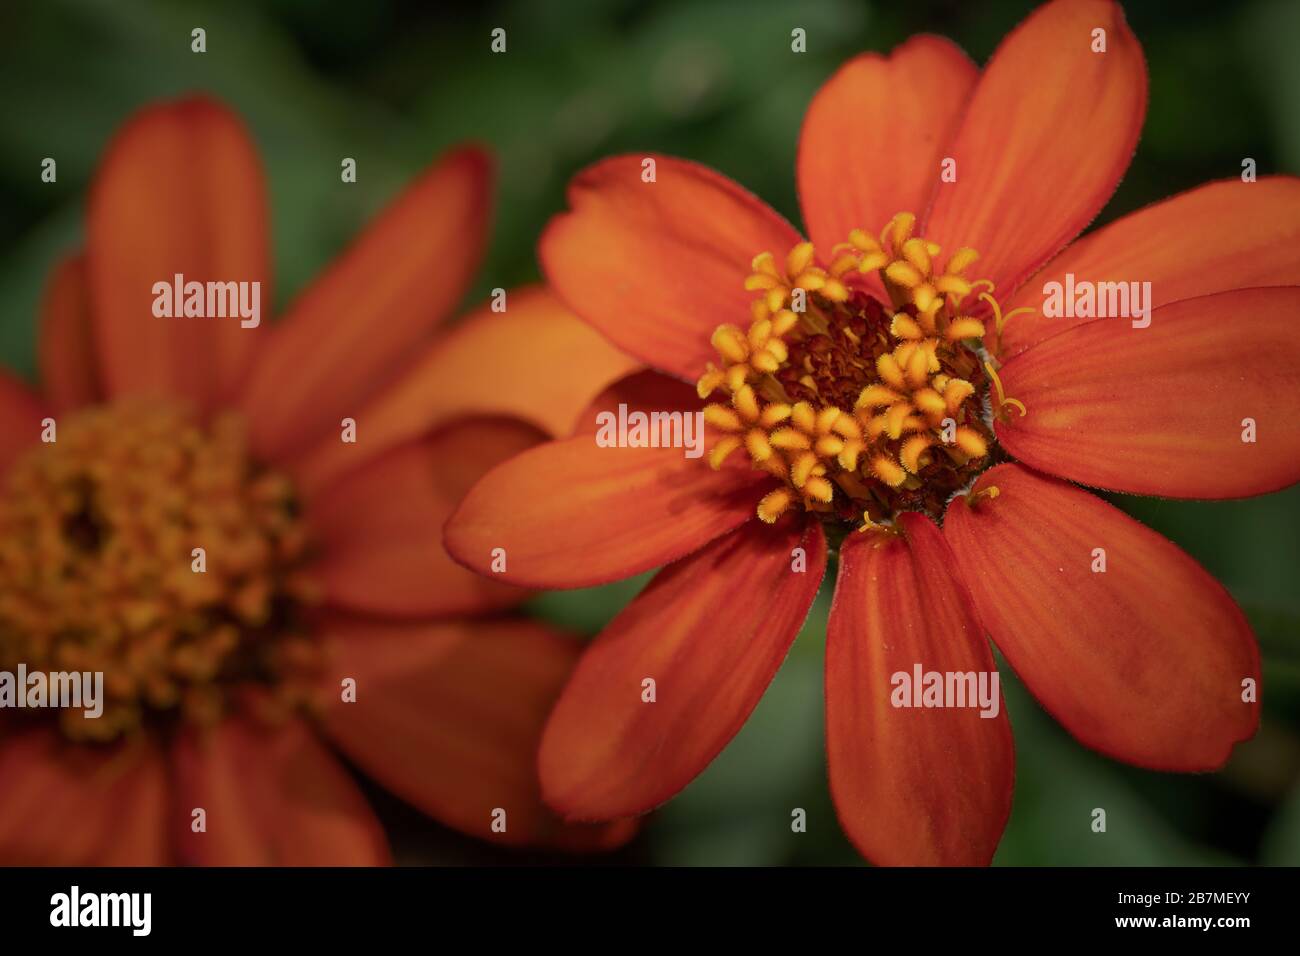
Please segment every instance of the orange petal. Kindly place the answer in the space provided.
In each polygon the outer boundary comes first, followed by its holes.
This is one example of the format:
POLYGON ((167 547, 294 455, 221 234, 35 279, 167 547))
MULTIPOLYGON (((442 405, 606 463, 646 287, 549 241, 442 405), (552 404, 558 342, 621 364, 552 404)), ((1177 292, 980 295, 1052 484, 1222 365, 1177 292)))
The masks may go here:
POLYGON ((263 455, 282 461, 338 427, 342 417, 356 417, 370 397, 409 362, 413 350, 425 346, 430 332, 453 311, 465 294, 485 248, 490 217, 491 159, 479 148, 465 147, 447 154, 391 204, 367 228, 341 257, 298 298, 272 335, 243 393, 243 406, 250 415, 253 441, 263 455))
POLYGON ((84 255, 80 254, 63 259, 52 271, 42 303, 39 327, 38 359, 43 392, 56 411, 71 410, 97 401, 102 393, 99 378, 84 255))
POLYGON ((1088 492, 1013 464, 996 466, 979 479, 974 490, 997 486, 999 494, 970 508, 961 497, 948 508, 944 529, 979 615, 1010 664, 1041 703, 1081 742, 1114 758, 1156 770, 1201 771, 1221 767, 1235 743, 1253 736, 1258 722, 1258 704, 1242 702, 1244 679, 1254 680, 1257 700, 1260 671, 1258 651, 1248 623, 1224 588, 1174 544, 1088 492))
POLYGON ((1004 312, 1019 307, 1033 308, 1037 314, 1024 314, 1009 321, 1002 337, 1002 354, 1008 357, 1054 334, 1093 319, 1065 317, 1045 318, 1042 313, 1047 295, 1043 287, 1050 282, 1065 284, 1069 273, 1075 282, 1149 282, 1153 307, 1216 292, 1253 287, 1300 284, 1300 178, 1270 177, 1249 184, 1238 178, 1207 184, 1134 212, 1068 246, 1003 305, 1004 312))
POLYGON ((750 302, 756 295, 743 289, 753 257, 767 250, 782 258, 801 239, 796 231, 771 208, 728 178, 697 164, 663 155, 611 157, 586 169, 573 180, 567 193, 571 210, 551 220, 538 246, 543 270, 560 299, 619 348, 650 365, 694 381, 716 355, 709 338, 720 323, 750 321, 750 302), (656 182, 642 182, 644 158, 656 162, 656 182))
POLYGON ((42 429, 41 423, 47 412, 42 403, 25 384, 0 369, 0 473, 4 472, 22 453, 39 440, 42 429))
POLYGON ((950 252, 965 245, 976 248, 982 257, 972 272, 992 280, 1003 293, 1009 292, 1076 235, 1094 218, 1116 188, 1132 157, 1144 117, 1147 97, 1146 67, 1138 41, 1127 26, 1120 6, 1107 0, 1056 0, 1041 7, 1005 38, 986 67, 946 155, 956 161, 956 182, 938 184, 934 204, 923 233, 950 252), (1106 53, 1092 53, 1093 30, 1105 30, 1106 53))
POLYGON ((941 157, 980 71, 954 43, 932 35, 917 35, 893 50, 888 57, 872 52, 850 59, 822 86, 808 107, 800 136, 797 163, 799 194, 805 222, 811 237, 824 258, 856 228, 874 234, 901 210, 923 214, 939 181, 941 157))
POLYGON ((672 797, 704 769, 740 729, 780 667, 818 591, 826 562, 826 546, 819 522, 787 519, 774 527, 754 522, 662 571, 606 629, 584 655, 545 729, 540 755, 542 786, 548 803, 574 819, 606 819, 644 812, 672 797), (796 549, 802 549, 804 572, 794 571, 796 549), (654 702, 647 702, 648 680, 653 680, 654 702))
POLYGON ((146 108, 126 123, 112 140, 93 182, 87 218, 87 279, 106 394, 181 395, 205 409, 229 396, 247 369, 253 350, 269 320, 272 298, 267 211, 260 163, 245 126, 233 113, 210 99, 194 97, 146 108), (156 317, 154 283, 172 284, 177 273, 187 282, 260 282, 260 320, 258 327, 242 328, 236 299, 234 314, 226 318, 156 317))
POLYGON ((566 436, 580 410, 604 387, 641 364, 613 348, 596 331, 564 309, 542 285, 508 291, 506 312, 492 312, 489 304, 479 309, 439 340, 393 385, 384 389, 357 414, 359 442, 344 445, 335 434, 327 437, 299 465, 309 483, 317 483, 369 457, 424 434, 453 418, 474 415, 509 415, 531 423, 556 436, 566 436))
POLYGON ((325 691, 333 702, 326 712, 326 730, 353 761, 387 789, 439 821, 486 841, 511 845, 547 845, 576 850, 612 848, 626 841, 636 829, 631 820, 607 826, 565 825, 541 804, 536 757, 544 722, 578 656, 581 645, 538 624, 525 620, 429 623, 389 623, 336 619, 325 628, 335 650, 325 691), (356 701, 343 703, 339 687, 346 676, 356 680, 356 701), (494 810, 505 810, 505 832, 493 831, 494 810))
POLYGON ((839 573, 829 621, 826 656, 826 728, 830 785, 841 825, 861 854, 879 865, 988 865, 1009 816, 1014 778, 1013 741, 1000 690, 991 683, 997 666, 961 583, 954 578, 953 557, 934 523, 918 513, 903 513, 899 519, 904 536, 851 534, 841 548, 839 573), (984 717, 980 706, 895 706, 896 700, 918 701, 924 686, 905 685, 894 676, 903 673, 911 683, 919 666, 921 673, 977 674, 992 702, 996 690, 996 715, 984 717))
POLYGON ((276 728, 230 718, 206 734, 188 729, 174 744, 177 793, 173 830, 182 863, 207 866, 254 866, 386 865, 391 862, 386 839, 366 800, 341 763, 316 738, 304 722, 296 719, 276 728), (206 832, 193 832, 193 812, 197 807, 206 811, 206 832))
POLYGON ((735 455, 716 473, 700 458, 686 458, 682 448, 601 447, 590 433, 532 448, 492 470, 471 490, 447 524, 444 543, 454 559, 479 572, 521 586, 559 588, 585 587, 629 577, 678 559, 753 518, 769 477, 749 469, 735 455))
POLYGON ((162 757, 152 742, 142 740, 105 747, 70 744, 49 727, 8 734, 0 745, 0 863, 5 866, 160 866, 170 864, 167 843, 168 787, 162 757))
POLYGON ((544 437, 531 426, 505 419, 468 422, 445 429, 426 441, 404 445, 360 467, 309 500, 306 517, 323 555, 310 571, 324 585, 326 600, 335 605, 371 613, 405 615, 441 615, 466 613, 508 606, 526 597, 528 593, 474 573, 453 562, 442 546, 442 531, 448 517, 472 484, 494 465, 539 442, 544 437))
POLYGON ((1026 404, 1029 414, 996 424, 997 437, 1013 456, 1040 470, 1099 488, 1180 498, 1226 498, 1256 495, 1286 487, 1300 479, 1300 345, 1294 320, 1300 313, 1300 287, 1239 290, 1185 300, 1155 310, 1147 328, 1133 328, 1129 319, 1097 320, 1053 336, 1012 359, 1000 373, 1007 394, 1026 404), (1247 419, 1255 421, 1256 441, 1243 441, 1247 419))

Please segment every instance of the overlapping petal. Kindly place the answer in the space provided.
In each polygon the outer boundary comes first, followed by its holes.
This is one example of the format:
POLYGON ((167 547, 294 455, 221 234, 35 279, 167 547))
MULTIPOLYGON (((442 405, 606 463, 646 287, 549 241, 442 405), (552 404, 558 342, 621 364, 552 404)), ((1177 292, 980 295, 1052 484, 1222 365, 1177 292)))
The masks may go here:
POLYGON ((1300 314, 1300 287, 1238 290, 1183 300, 1154 311, 1148 328, 1135 328, 1128 319, 1099 320, 1078 326, 1043 341, 1012 359, 1000 372, 1007 393, 1025 404, 1029 413, 996 424, 997 437, 1012 455, 1036 469, 1100 488, 1180 498, 1227 498, 1263 494, 1300 481, 1300 342, 1295 333, 1295 317, 1300 314))
POLYGON ((8 732, 0 741, 0 862, 6 866, 158 866, 168 863, 168 784, 163 760, 153 741, 141 740, 97 749, 68 742, 53 727, 8 732))
POLYGON ((481 149, 467 146, 447 154, 385 209, 341 257, 298 298, 276 329, 257 363, 242 396, 242 406, 249 413, 253 442, 261 454, 283 462, 337 428, 342 418, 356 416, 383 381, 402 370, 438 324, 446 319, 464 296, 484 250, 490 217, 491 161, 481 149))
POLYGON ((565 825, 542 805, 536 770, 536 754, 545 719, 582 646, 534 622, 520 620, 439 623, 381 623, 359 619, 334 619, 325 628, 332 650, 330 674, 323 687, 332 702, 325 716, 328 733, 375 781, 440 821, 486 841, 510 845, 548 845, 572 850, 607 849, 626 841, 636 829, 631 820, 602 826, 565 825), (356 681, 356 701, 344 702, 339 690, 344 677, 356 681))
POLYGON ((749 323, 752 294, 743 288, 754 256, 767 250, 782 258, 800 239, 798 233, 770 207, 724 176, 692 162, 654 154, 610 158, 585 169, 569 184, 569 210, 552 219, 542 237, 538 250, 546 277, 561 301, 615 345, 649 365, 694 381, 715 356, 709 337, 720 323, 749 323), (643 181, 644 161, 655 161, 655 181, 643 181))
POLYGON ((563 307, 543 286, 531 286, 508 291, 505 312, 495 312, 486 304, 442 336, 392 385, 383 389, 355 416, 361 441, 346 445, 330 434, 296 466, 305 481, 316 485, 402 442, 413 440, 458 417, 508 415, 533 424, 556 437, 567 436, 578 413, 605 386, 629 373, 641 364, 613 348, 594 330, 563 307))
POLYGON ((678 447, 602 447, 594 434, 580 434, 531 449, 494 468, 472 488, 446 526, 445 541, 448 552, 466 567, 520 586, 559 588, 582 587, 622 579, 678 559, 753 518, 770 477, 751 469, 734 454, 718 472, 678 447))
POLYGON ((790 518, 772 527, 755 521, 667 568, 608 626, 580 661, 547 726, 540 751, 541 784, 548 803, 573 819, 604 819, 643 812, 670 798, 701 772, 739 730, 779 668, 816 595, 825 566, 826 546, 819 522, 790 518))
POLYGON ((275 728, 244 718, 231 718, 209 731, 189 728, 174 742, 175 803, 170 812, 177 854, 183 863, 210 866, 349 866, 384 865, 391 861, 386 839, 368 803, 342 764, 327 750, 304 722, 295 718, 275 728), (204 810, 202 830, 196 828, 195 808, 204 810))
POLYGON ((255 347, 269 321, 272 299, 267 205, 262 174, 255 148, 240 118, 208 98, 194 97, 144 109, 121 128, 107 149, 92 186, 87 217, 86 273, 104 389, 108 395, 182 396, 204 410, 229 397, 245 373, 255 347), (173 285, 178 274, 184 282, 247 283, 259 283, 261 324, 255 328, 242 328, 237 290, 224 318, 183 316, 183 302, 172 302, 173 318, 155 316, 155 283, 173 285))
POLYGON ((25 384, 0 369, 0 475, 25 451, 39 440, 42 428, 42 421, 47 413, 43 403, 25 384))
POLYGON ((1011 463, 993 468, 976 483, 977 492, 996 485, 1000 494, 970 507, 962 497, 949 506, 944 530, 981 620, 1008 661, 1047 710, 1083 743, 1116 759, 1161 770, 1200 771, 1221 767, 1235 743, 1253 735, 1258 722, 1259 654, 1248 623, 1224 588, 1173 543, 1086 491, 1011 463))
POLYGON ((60 261, 52 271, 43 299, 39 324, 38 358, 42 391, 55 411, 63 411, 77 408, 95 402, 102 393, 95 344, 84 255, 75 255, 60 261))
MULTIPOLYGON (((1235 179, 1206 184, 1144 208, 1074 242, 1029 280, 1002 308, 1007 311, 1024 306, 1036 312, 1010 319, 1002 337, 1002 354, 1010 357, 1039 341, 1094 318, 1069 316, 1044 317, 1047 284, 1059 282, 1063 299, 1069 282, 1077 290, 1085 283, 1150 283, 1149 310, 1185 299, 1233 289, 1300 284, 1300 178, 1279 175, 1248 183, 1235 179)), ((1108 303, 1112 293, 1101 287, 1108 303)))
POLYGON ((982 865, 990 863, 1010 811, 1014 772, 1013 742, 1000 691, 988 694, 997 711, 969 705, 938 708, 896 706, 896 700, 913 701, 893 675, 903 673, 912 681, 916 670, 972 676, 993 692, 994 659, 961 583, 954 576, 952 556, 935 524, 921 514, 903 513, 898 520, 904 534, 890 537, 856 534, 845 539, 828 630, 826 658, 826 727, 830 785, 841 824, 856 847, 873 863, 888 865, 982 865))
POLYGON ((945 156, 955 160, 955 182, 940 182, 923 234, 949 251, 973 246, 982 258, 972 270, 991 280, 1006 295, 1086 227, 1108 200, 1131 161, 1146 110, 1147 72, 1140 45, 1113 0, 1054 0, 1037 9, 1003 40, 983 72, 945 156), (1099 30, 1104 32, 1105 52, 1094 52, 1099 30))
POLYGON ((939 183, 940 161, 980 71, 951 40, 922 34, 900 45, 887 56, 867 52, 848 61, 818 90, 805 115, 799 141, 797 167, 800 202, 809 236, 825 257, 856 228, 875 233, 899 211, 923 213, 939 183))
POLYGON ((320 557, 310 572, 324 587, 325 598, 331 605, 378 614, 443 616, 506 607, 522 599, 527 592, 474 573, 451 560, 442 546, 442 531, 448 517, 472 484, 494 465, 535 444, 544 437, 531 426, 509 419, 472 420, 443 429, 427 440, 398 447, 343 477, 309 500, 307 518, 320 547, 320 557))

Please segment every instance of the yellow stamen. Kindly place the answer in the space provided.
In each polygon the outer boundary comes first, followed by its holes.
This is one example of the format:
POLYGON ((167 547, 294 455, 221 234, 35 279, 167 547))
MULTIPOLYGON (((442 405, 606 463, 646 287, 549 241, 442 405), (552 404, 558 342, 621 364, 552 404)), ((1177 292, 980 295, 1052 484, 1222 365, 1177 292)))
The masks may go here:
POLYGON ((806 434, 794 428, 784 427, 773 432, 768 439, 773 447, 785 450, 802 450, 810 448, 811 440, 806 434))
POLYGON ((922 467, 921 456, 934 442, 926 435, 917 435, 908 439, 903 443, 900 453, 900 461, 905 469, 912 474, 918 473, 922 467))
POLYGON ((712 404, 703 408, 703 413, 705 422, 721 430, 728 432, 740 431, 743 426, 739 415, 732 409, 722 405, 712 404))
MULTIPOLYGON (((935 515, 962 484, 972 480, 994 437, 981 422, 977 408, 965 405, 977 392, 969 377, 983 359, 970 340, 984 340, 986 323, 959 311, 970 294, 994 287, 988 279, 970 280, 962 273, 978 258, 971 248, 959 248, 940 270, 942 248, 914 231, 916 216, 902 211, 875 238, 860 228, 820 259, 810 242, 800 242, 782 256, 766 252, 754 257, 745 286, 754 292, 748 328, 721 324, 712 337, 718 356, 696 383, 701 398, 721 391, 720 400, 704 407, 706 420, 720 435, 709 460, 717 466, 742 447, 753 465, 783 483, 760 503, 759 516, 770 522, 794 505, 829 516, 844 514, 845 503, 864 513, 864 526, 879 526, 870 518, 919 508, 935 515), (879 271, 890 299, 880 303, 858 280, 860 273, 879 271), (943 442, 943 455, 936 458, 931 451, 943 442)), ((992 388, 999 388, 999 408, 1017 402, 1004 396, 991 371, 992 388)))
POLYGON ((805 492, 810 498, 823 503, 829 503, 833 498, 833 487, 830 481, 823 477, 817 476, 809 479, 804 488, 805 492))
POLYGON ((745 435, 744 443, 747 451, 755 462, 762 463, 772 456, 773 449, 768 436, 758 429, 752 429, 745 435))
POLYGON ((711 340, 712 344, 724 358, 733 363, 737 363, 745 361, 749 353, 749 346, 744 334, 739 328, 729 325, 721 325, 714 332, 711 340))
POLYGON ((925 336, 919 324, 905 312, 897 312, 891 321, 890 334, 896 338, 905 339, 919 339, 925 336))
POLYGON ((796 488, 803 488, 819 462, 818 455, 811 451, 802 454, 794 460, 790 472, 790 479, 796 488))
POLYGON ((902 390, 906 388, 906 381, 901 367, 893 355, 886 353, 878 357, 876 365, 879 376, 889 386, 897 390, 902 390))
POLYGON ((998 497, 1000 493, 999 488, 995 485, 990 485, 978 491, 973 491, 964 497, 969 507, 973 507, 983 500, 992 500, 998 497))
POLYGON ((872 472, 883 482, 891 487, 897 487, 907 478, 907 472, 898 462, 884 456, 878 456, 871 461, 872 472))
POLYGON ((913 394, 912 401, 921 412, 942 417, 947 410, 947 405, 943 397, 937 392, 929 388, 919 390, 913 394))
POLYGON ((708 364, 707 370, 697 383, 697 394, 701 399, 705 399, 725 383, 725 372, 714 367, 712 363, 708 364))
POLYGON ((742 445, 742 441, 738 436, 728 435, 720 439, 711 450, 709 454, 709 463, 713 470, 719 470, 727 458, 731 454, 742 445))
POLYGON ((792 408, 791 420, 796 427, 806 433, 813 433, 816 428, 816 413, 808 402, 797 402, 792 408))
POLYGON ((999 410, 1010 404, 1019 409, 1021 417, 1027 414, 1027 407, 1017 399, 1006 396, 1001 382, 997 373, 989 362, 985 361, 984 366, 994 385, 997 397, 999 410))
POLYGON ((793 495, 787 488, 778 488, 767 494, 758 504, 757 512, 760 519, 766 523, 772 524, 784 513, 788 510, 794 499, 793 495))
POLYGON ((983 323, 975 319, 967 317, 955 319, 949 326, 946 336, 950 342, 968 338, 983 338, 985 331, 983 323))
POLYGON ((309 542, 291 481, 251 460, 241 418, 225 413, 206 423, 181 405, 130 400, 61 414, 56 441, 33 445, 11 464, 0 499, 0 671, 24 664, 32 671, 89 671, 105 673, 102 716, 88 720, 77 707, 58 711, 56 717, 65 735, 78 740, 112 740, 157 719, 209 723, 254 689, 288 712, 311 707, 321 648, 306 634, 303 613, 319 600, 319 589, 304 573, 309 542))
POLYGON ((911 288, 919 284, 922 279, 922 274, 911 264, 902 260, 896 260, 885 268, 885 274, 889 280, 906 288, 911 288))
POLYGON ((969 382, 962 379, 949 379, 943 389, 943 395, 946 408, 949 413, 954 413, 961 404, 975 392, 974 386, 969 382))
MULTIPOLYGON (((1033 314, 1036 310, 1029 307, 1019 307, 1004 315, 997 300, 990 293, 980 293, 978 299, 987 303, 994 313, 995 325, 995 343, 994 350, 996 354, 1001 352, 1001 338, 1006 322, 1011 318, 1019 314, 1033 314)), ((993 292, 993 284, 989 283, 990 292, 993 292)))
POLYGON ((987 444, 981 435, 973 429, 967 426, 961 426, 956 431, 954 438, 954 444, 972 458, 981 458, 988 454, 987 444))
POLYGON ((836 422, 842 414, 839 408, 830 406, 818 411, 815 417, 814 431, 818 434, 825 434, 831 430, 836 422))
POLYGON ((757 398, 751 386, 745 385, 733 394, 733 404, 736 410, 746 422, 754 422, 759 418, 760 410, 757 398))
POLYGON ((887 407, 900 401, 904 398, 900 393, 882 385, 877 384, 868 386, 861 391, 856 403, 856 408, 864 408, 887 407))
POLYGON ((830 429, 845 439, 857 439, 861 437, 861 427, 857 420, 852 416, 847 414, 841 414, 835 420, 830 429))

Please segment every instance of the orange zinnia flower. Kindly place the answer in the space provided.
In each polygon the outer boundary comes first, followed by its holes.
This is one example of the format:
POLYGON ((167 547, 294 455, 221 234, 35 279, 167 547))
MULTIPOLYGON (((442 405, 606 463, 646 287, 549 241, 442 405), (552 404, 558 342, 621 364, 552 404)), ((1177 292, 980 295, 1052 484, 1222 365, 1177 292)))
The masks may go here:
POLYGON ((43 394, 0 376, 0 670, 103 671, 106 703, 98 720, 69 711, 0 711, 0 859, 7 863, 371 864, 391 858, 380 826, 334 748, 383 786, 446 825, 500 843, 600 849, 627 839, 630 824, 583 828, 562 824, 540 802, 534 758, 544 719, 577 656, 576 643, 534 622, 501 615, 522 592, 458 568, 441 549, 441 527, 454 502, 486 467, 568 425, 591 395, 630 364, 538 287, 510 292, 504 313, 485 307, 449 332, 431 334, 462 298, 485 246, 490 213, 490 161, 475 147, 453 150, 410 187, 274 326, 241 327, 240 318, 155 317, 155 282, 259 282, 269 309, 268 216, 256 151, 238 118, 205 99, 147 108, 119 131, 93 183, 85 252, 56 270, 43 313, 39 353, 43 394), (533 363, 562 359, 569 374, 545 388, 510 389, 533 363))
POLYGON ((838 571, 826 645, 826 727, 830 786, 842 826, 862 854, 880 864, 987 864, 1008 818, 1014 777, 1011 729, 997 693, 988 634, 1035 697, 1084 744, 1134 765, 1181 772, 1214 769, 1257 727, 1258 651, 1247 621, 1224 589, 1179 548, 1076 485, 1181 498, 1231 498, 1282 489, 1300 475, 1300 349, 1294 327, 1300 306, 1300 182, 1287 178, 1213 183, 1140 211, 1067 246, 1106 203, 1134 151, 1146 106, 1145 60, 1117 5, 1099 0, 1060 0, 1042 7, 1006 38, 982 73, 951 43, 929 35, 846 63, 815 96, 803 122, 796 174, 809 243, 772 210, 722 175, 672 157, 616 157, 581 172, 539 247, 544 270, 558 297, 611 341, 654 369, 604 397, 634 409, 701 409, 715 440, 707 465, 673 448, 603 448, 587 433, 529 450, 489 472, 468 495, 446 529, 450 553, 479 570, 493 547, 509 553, 509 580, 539 587, 589 586, 668 564, 584 655, 549 722, 539 754, 544 797, 570 819, 609 819, 655 807, 695 777, 738 731, 779 667, 817 592, 830 549, 838 546, 838 571), (1156 308, 1149 320, 1033 317, 1047 281, 1149 281, 1156 308), (983 716, 960 700, 983 674, 994 692, 983 716), (952 697, 929 696, 934 671, 952 697), (655 702, 642 701, 644 679, 655 680, 655 702), (697 396, 667 378, 698 382, 697 396))

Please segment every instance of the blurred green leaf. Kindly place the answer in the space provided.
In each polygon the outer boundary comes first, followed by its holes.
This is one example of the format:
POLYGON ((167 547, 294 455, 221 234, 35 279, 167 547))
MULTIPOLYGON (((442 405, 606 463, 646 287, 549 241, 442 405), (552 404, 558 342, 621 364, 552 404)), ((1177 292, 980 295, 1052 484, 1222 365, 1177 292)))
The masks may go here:
POLYGON ((826 601, 821 600, 794 644, 792 651, 744 727, 707 769, 653 817, 652 848, 654 862, 675 865, 772 865, 788 862, 801 843, 827 835, 838 837, 838 826, 825 796, 822 670, 826 601), (807 812, 807 833, 792 831, 792 813, 798 807, 807 812))
POLYGON ((996 865, 1103 865, 1107 866, 1227 864, 1240 861, 1191 842, 1174 830, 1119 773, 1118 766, 1080 746, 1043 712, 1005 664, 1000 666, 1003 688, 1015 737, 1017 761, 1016 782, 1011 819, 994 861, 996 865), (1106 811, 1106 833, 1092 831, 1093 812, 1097 807, 1106 811))
POLYGON ((653 571, 627 579, 598 587, 563 591, 541 592, 529 599, 527 608, 531 614, 556 626, 580 635, 593 636, 601 630, 640 592, 653 576, 653 571))
POLYGON ((1273 818, 1262 842, 1261 862, 1267 865, 1280 866, 1300 866, 1300 784, 1298 784, 1273 818))

